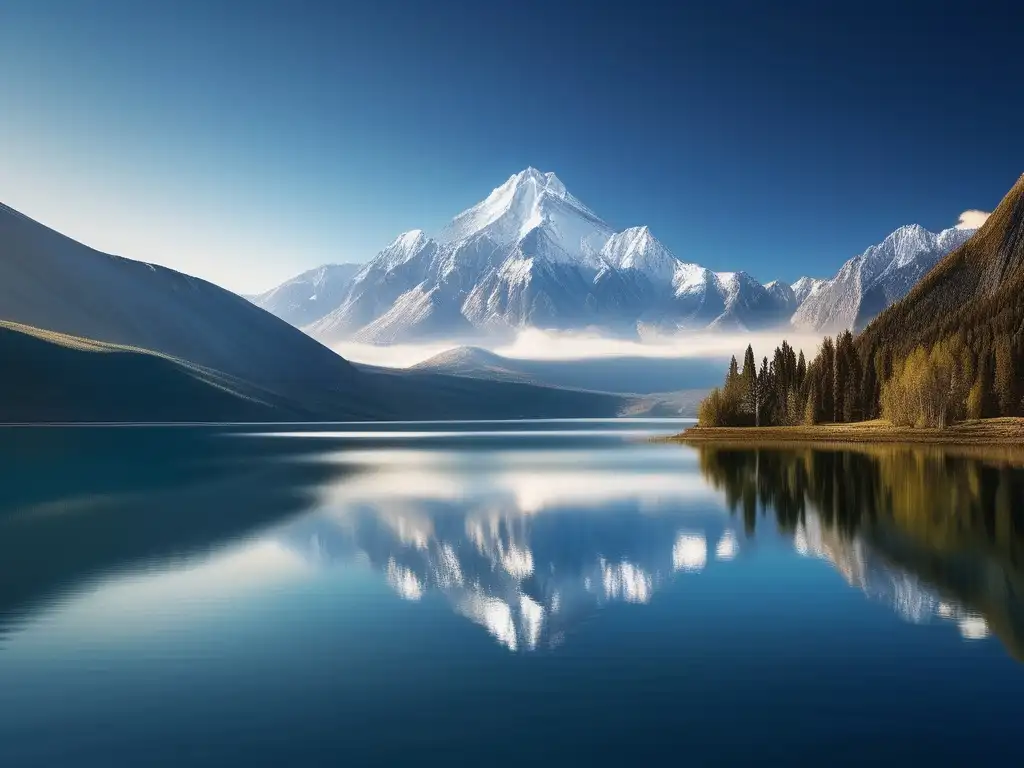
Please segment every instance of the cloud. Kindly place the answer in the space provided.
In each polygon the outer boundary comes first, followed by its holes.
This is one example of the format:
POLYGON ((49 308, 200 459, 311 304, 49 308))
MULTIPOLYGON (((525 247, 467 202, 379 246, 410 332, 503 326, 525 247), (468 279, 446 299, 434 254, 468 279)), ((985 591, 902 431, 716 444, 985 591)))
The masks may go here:
MULTIPOLYGON (((643 340, 615 338, 596 333, 523 329, 514 339, 495 342, 480 341, 475 344, 505 357, 538 360, 582 360, 619 357, 682 358, 697 360, 716 360, 734 354, 740 358, 748 343, 752 344, 756 357, 770 356, 776 346, 785 338, 798 350, 803 349, 808 356, 814 355, 821 340, 821 334, 788 330, 753 332, 733 332, 697 330, 664 335, 648 334, 643 340)), ((402 368, 410 366, 465 343, 453 340, 430 343, 383 346, 354 343, 343 343, 333 346, 334 350, 351 361, 365 364, 402 368)))
POLYGON ((703 330, 683 331, 672 334, 647 333, 643 340, 613 338, 595 333, 526 329, 519 332, 513 342, 495 347, 493 351, 502 356, 525 359, 563 360, 623 357, 711 359, 735 355, 740 358, 747 345, 751 343, 757 356, 769 355, 786 338, 797 350, 803 348, 806 354, 813 354, 821 340, 821 333, 802 333, 793 329, 753 332, 736 332, 703 330))
POLYGON ((959 219, 955 227, 958 229, 976 229, 981 227, 991 214, 980 210, 971 209, 965 211, 960 214, 959 219))

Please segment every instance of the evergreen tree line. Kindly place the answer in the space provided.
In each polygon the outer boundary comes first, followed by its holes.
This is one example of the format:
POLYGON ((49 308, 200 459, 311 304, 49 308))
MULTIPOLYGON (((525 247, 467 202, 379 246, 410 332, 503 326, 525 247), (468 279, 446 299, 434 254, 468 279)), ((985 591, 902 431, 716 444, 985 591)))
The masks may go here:
POLYGON ((1024 415, 1024 391, 1018 378, 1024 367, 1024 332, 998 333, 987 323, 964 332, 958 331, 933 343, 913 346, 880 343, 877 334, 866 343, 846 331, 833 338, 826 336, 810 364, 785 341, 757 367, 751 345, 747 347, 742 368, 733 357, 723 386, 712 391, 699 407, 699 423, 704 426, 781 426, 807 424, 854 422, 884 417, 897 426, 944 427, 958 420, 1024 415))
POLYGON ((707 426, 762 426, 801 423, 804 419, 807 383, 811 373, 802 350, 799 354, 784 340, 775 350, 771 361, 765 356, 758 368, 751 344, 747 346, 741 370, 734 355, 731 360, 723 387, 715 388, 702 402, 699 409, 700 424, 707 426))

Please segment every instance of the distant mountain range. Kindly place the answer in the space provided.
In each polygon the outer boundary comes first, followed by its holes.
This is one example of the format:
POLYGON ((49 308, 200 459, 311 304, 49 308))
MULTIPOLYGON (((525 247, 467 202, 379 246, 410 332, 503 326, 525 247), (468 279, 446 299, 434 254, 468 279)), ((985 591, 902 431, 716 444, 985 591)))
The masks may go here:
MULTIPOLYGON (((210 283, 162 267, 101 253, 62 235, 5 206, 0 206, 0 348, 5 372, 0 378, 0 422, 36 421, 329 420, 607 416, 643 412, 647 401, 636 397, 541 386, 521 382, 459 377, 426 371, 404 372, 359 369, 315 340, 248 301, 210 283)), ((313 286, 324 283, 314 275, 307 280, 313 286)), ((277 294, 285 304, 287 290, 277 294)))
POLYGON ((354 277, 364 265, 343 263, 325 265, 305 272, 265 293, 246 297, 264 309, 295 326, 300 327, 316 321, 336 307, 345 297, 345 292, 354 277))
POLYGON ((162 267, 101 253, 74 241, 3 205, 0 211, 0 343, 7 371, 0 379, 0 421, 491 418, 693 414, 688 394, 706 387, 696 366, 649 360, 543 362, 495 358, 480 350, 460 349, 404 372, 354 366, 309 335, 326 342, 347 338, 379 343, 509 332, 524 327, 603 330, 641 335, 650 329, 859 328, 885 309, 866 336, 923 339, 964 326, 967 313, 1010 318, 1023 284, 1020 181, 978 235, 957 228, 933 234, 917 226, 904 227, 844 265, 835 279, 761 284, 744 273, 718 273, 678 260, 644 227, 615 232, 569 192, 554 175, 530 169, 513 176, 481 203, 456 217, 436 239, 417 231, 404 234, 366 265, 327 265, 249 301, 207 282, 162 267), (683 396, 662 398, 663 386, 683 396))
POLYGON ((975 231, 952 228, 933 234, 916 224, 899 228, 881 242, 845 263, 833 279, 810 286, 792 317, 793 325, 802 329, 829 332, 844 330, 860 331, 877 315, 907 294, 943 257, 967 241, 975 231))
MULTIPOLYGON (((1015 400, 1020 398, 1018 383, 1024 360, 1024 346, 1021 342, 1021 329, 1024 324, 1024 222, 1024 179, 1022 175, 975 235, 938 262, 905 297, 877 317, 858 338, 858 345, 869 360, 878 350, 902 356, 918 345, 930 345, 959 333, 965 334, 972 353, 1003 369, 1004 381, 1015 400)), ((1004 403, 1004 409, 1014 410, 1017 404, 1004 403)))
POLYGON ((556 175, 529 168, 509 178, 481 202, 457 216, 433 238, 418 229, 402 234, 365 265, 328 265, 305 273, 254 299, 255 303, 326 343, 350 340, 382 344, 442 339, 481 339, 529 327, 565 330, 594 329, 616 335, 700 329, 753 330, 791 327, 829 332, 862 325, 909 290, 940 258, 969 238, 971 230, 949 229, 934 235, 917 226, 904 227, 845 264, 832 281, 805 277, 790 285, 775 281, 763 285, 744 272, 718 272, 678 259, 644 226, 617 231, 569 192, 556 175))

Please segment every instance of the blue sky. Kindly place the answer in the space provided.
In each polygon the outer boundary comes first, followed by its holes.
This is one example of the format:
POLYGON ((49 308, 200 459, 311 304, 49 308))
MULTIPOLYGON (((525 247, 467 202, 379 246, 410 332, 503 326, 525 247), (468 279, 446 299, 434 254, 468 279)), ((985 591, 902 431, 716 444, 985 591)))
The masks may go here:
POLYGON ((745 269, 761 280, 831 274, 846 259, 905 223, 947 228, 965 208, 991 210, 1024 169, 1024 114, 1017 17, 1013 4, 869 3, 850 4, 734 2, 682 3, 586 3, 374 2, 263 1, 7 0, 0 9, 1 200, 97 248, 172 266, 240 291, 258 291, 325 261, 364 261, 404 229, 434 230, 526 165, 555 171, 573 193, 617 227, 645 224, 681 258, 719 269, 745 269))

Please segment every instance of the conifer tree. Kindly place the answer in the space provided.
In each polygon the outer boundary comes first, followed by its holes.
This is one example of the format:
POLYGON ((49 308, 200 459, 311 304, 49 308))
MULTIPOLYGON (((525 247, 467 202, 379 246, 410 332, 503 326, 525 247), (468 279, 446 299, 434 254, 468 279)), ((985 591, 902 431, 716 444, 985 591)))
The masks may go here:
POLYGON ((876 369, 875 360, 870 360, 863 367, 860 392, 861 416, 864 420, 876 419, 877 411, 876 405, 877 395, 876 391, 878 386, 876 375, 876 369))
POLYGON ((744 356, 742 375, 744 386, 744 410, 748 413, 752 423, 756 423, 759 404, 757 381, 758 377, 752 345, 748 344, 744 356))
POLYGON ((820 370, 819 387, 819 411, 822 420, 833 420, 834 416, 833 379, 833 371, 835 360, 835 347, 833 341, 829 336, 824 338, 819 353, 820 370))
POLYGON ((772 392, 771 379, 771 374, 767 357, 765 355, 758 376, 757 388, 759 393, 759 406, 756 421, 758 426, 771 424, 771 415, 772 409, 771 396, 772 392))
POLYGON ((860 416, 860 387, 862 375, 859 356, 854 345, 853 337, 851 331, 845 331, 838 339, 836 349, 836 359, 834 381, 836 389, 835 402, 837 421, 850 422, 858 420, 860 416))

